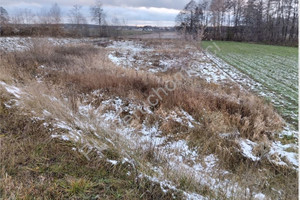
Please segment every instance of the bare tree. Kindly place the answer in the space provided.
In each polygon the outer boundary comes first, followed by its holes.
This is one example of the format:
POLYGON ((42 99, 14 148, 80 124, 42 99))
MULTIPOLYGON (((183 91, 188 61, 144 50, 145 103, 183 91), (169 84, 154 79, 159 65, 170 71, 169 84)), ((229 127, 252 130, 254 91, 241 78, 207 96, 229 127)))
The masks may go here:
POLYGON ((80 30, 83 26, 83 25, 87 23, 87 21, 86 19, 81 12, 82 6, 78 5, 74 5, 72 9, 70 10, 68 15, 69 19, 69 23, 75 25, 74 28, 74 32, 75 32, 77 36, 79 36, 81 31, 80 30))
POLYGON ((9 16, 7 10, 2 7, 0 7, 0 35, 3 35, 3 32, 5 28, 6 24, 10 23, 9 22, 9 16))
POLYGON ((102 31, 102 27, 101 27, 104 23, 105 25, 105 16, 102 6, 102 2, 100 0, 96 0, 94 5, 92 6, 91 6, 90 10, 92 18, 92 22, 93 20, 99 27, 99 35, 101 35, 102 31))
POLYGON ((47 9, 43 8, 37 13, 38 23, 41 24, 50 24, 49 11, 47 9))
POLYGON ((9 21, 9 16, 7 10, 2 7, 0 7, 0 25, 3 25, 8 23, 9 21))
POLYGON ((208 7, 203 0, 198 3, 194 0, 191 0, 178 15, 176 19, 176 23, 178 30, 184 34, 186 38, 192 36, 193 39, 202 37, 198 35, 204 35, 203 29, 208 25, 211 26, 207 29, 205 34, 214 39, 222 39, 244 41, 264 42, 265 43, 290 45, 294 46, 298 44, 298 0, 211 0, 208 7), (227 27, 223 26, 227 23, 227 27))
POLYGON ((111 20, 110 25, 112 25, 111 27, 107 27, 107 31, 109 36, 113 36, 116 37, 124 35, 124 30, 123 26, 126 26, 127 23, 125 19, 121 19, 116 16, 112 17, 111 20))
POLYGON ((15 11, 15 15, 14 16, 13 15, 11 20, 13 24, 32 24, 36 22, 35 18, 36 16, 31 10, 31 9, 26 8, 24 9, 19 9, 15 11))
POLYGON ((86 24, 87 22, 86 18, 85 18, 81 12, 82 6, 78 5, 74 5, 72 9, 69 12, 68 16, 69 18, 69 22, 72 24, 80 25, 81 24, 86 24))
POLYGON ((211 19, 213 26, 216 30, 214 33, 215 33, 215 38, 216 36, 219 40, 221 37, 221 30, 224 18, 225 6, 225 1, 223 0, 212 0, 211 5, 210 3, 211 19))
POLYGON ((57 3, 56 3, 54 4, 53 4, 49 11, 49 20, 51 24, 57 24, 61 23, 61 14, 62 16, 61 10, 57 3))
POLYGON ((115 26, 120 26, 121 24, 121 22, 119 18, 115 16, 111 19, 111 24, 115 26))
POLYGON ((49 23, 52 24, 51 27, 51 35, 56 36, 61 35, 63 31, 61 24, 60 24, 62 20, 61 17, 62 13, 60 8, 57 3, 56 3, 52 5, 52 6, 48 12, 49 23))
POLYGON ((35 23, 39 24, 38 34, 56 36, 61 35, 63 34, 62 21, 62 13, 61 9, 57 3, 54 3, 49 9, 43 8, 37 14, 37 22, 35 23))
POLYGON ((293 14, 292 14, 293 16, 291 22, 291 26, 289 34, 290 38, 290 40, 295 40, 293 39, 297 38, 298 34, 298 0, 294 0, 293 5, 293 14))
POLYGON ((243 23, 245 26, 244 34, 246 34, 250 41, 250 39, 253 39, 250 37, 254 36, 254 35, 256 31, 257 21, 257 17, 258 11, 257 4, 256 0, 249 0, 246 5, 243 11, 243 23))
POLYGON ((191 0, 179 14, 177 15, 176 20, 177 26, 180 31, 184 34, 186 39, 190 37, 193 39, 198 39, 199 35, 203 36, 203 29, 205 29, 206 25, 206 20, 205 11, 207 7, 207 2, 200 3, 198 4, 193 0, 191 0))

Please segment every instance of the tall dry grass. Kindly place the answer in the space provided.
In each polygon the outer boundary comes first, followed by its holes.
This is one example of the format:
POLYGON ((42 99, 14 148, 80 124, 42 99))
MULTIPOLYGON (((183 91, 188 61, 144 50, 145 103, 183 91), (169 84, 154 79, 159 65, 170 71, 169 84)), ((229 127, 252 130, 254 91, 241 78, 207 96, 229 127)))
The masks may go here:
POLYGON ((196 119, 200 121, 202 125, 214 132, 223 130, 215 130, 215 125, 222 121, 222 128, 233 130, 237 129, 243 137, 254 140, 258 140, 267 138, 271 139, 273 133, 281 129, 283 125, 282 119, 274 110, 271 105, 267 104, 261 99, 254 95, 240 90, 238 87, 226 88, 213 84, 202 83, 203 85, 193 86, 184 84, 181 82, 176 82, 176 87, 174 91, 168 91, 166 88, 167 82, 162 78, 158 78, 146 72, 139 72, 114 66, 107 58, 105 50, 100 50, 88 45, 57 47, 49 46, 49 44, 34 44, 30 50, 23 52, 16 52, 4 56, 4 64, 11 66, 19 80, 23 80, 26 75, 35 78, 42 75, 48 83, 55 84, 68 88, 70 96, 76 96, 82 93, 88 93, 92 91, 99 90, 110 95, 126 97, 131 96, 142 101, 147 102, 148 96, 154 94, 153 90, 159 90, 160 101, 154 109, 160 108, 171 110, 178 108, 182 108, 192 115, 196 119), (46 67, 41 70, 40 66, 46 67))
MULTIPOLYGON (((151 108, 155 112, 173 110, 181 108, 191 114, 201 125, 195 130, 184 130, 186 138, 192 146, 200 147, 203 154, 216 153, 220 159, 222 167, 235 171, 237 175, 241 175, 243 170, 255 169, 258 165, 262 169, 267 166, 271 177, 278 172, 286 174, 277 178, 292 177, 294 173, 280 169, 274 169, 265 163, 250 163, 237 151, 238 147, 236 143, 220 139, 217 134, 227 132, 239 132, 242 137, 260 141, 272 140, 272 133, 281 129, 283 123, 279 115, 277 115, 271 105, 267 104, 261 99, 252 94, 242 91, 237 87, 228 88, 214 84, 210 84, 200 81, 194 84, 186 84, 185 76, 177 82, 176 90, 170 92, 165 89, 168 80, 172 80, 172 76, 168 75, 159 78, 146 72, 137 72, 133 70, 117 67, 108 60, 106 50, 87 45, 56 47, 46 43, 37 43, 29 50, 22 52, 7 53, 3 55, 3 63, 10 71, 10 76, 22 83, 29 83, 39 77, 43 77, 43 84, 39 85, 33 84, 27 84, 27 90, 37 97, 39 93, 52 93, 59 98, 68 97, 70 110, 77 111, 77 102, 81 100, 82 94, 88 94, 93 91, 98 90, 109 97, 113 98, 117 96, 135 101, 146 102, 149 95, 154 94, 153 89, 161 88, 167 91, 167 96, 161 91, 161 99, 157 105, 151 108)), ((64 116, 65 109, 42 97, 31 106, 39 109, 46 108, 60 119, 72 120, 64 116)), ((185 128, 171 122, 162 127, 166 133, 175 133, 185 128)), ((148 162, 157 161, 155 157, 155 148, 150 148, 144 159, 148 162)), ((286 189, 286 194, 296 189, 285 179, 287 187, 291 186, 291 190, 286 189)), ((193 184, 187 184, 187 188, 192 188, 193 184)), ((250 175, 256 176, 257 170, 250 175)), ((153 117, 153 123, 157 119, 153 117)))

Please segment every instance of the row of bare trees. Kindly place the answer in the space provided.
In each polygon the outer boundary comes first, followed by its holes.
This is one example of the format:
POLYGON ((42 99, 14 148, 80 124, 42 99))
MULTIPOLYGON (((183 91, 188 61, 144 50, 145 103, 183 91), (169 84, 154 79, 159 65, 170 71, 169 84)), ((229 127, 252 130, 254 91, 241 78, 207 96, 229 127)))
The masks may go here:
MULTIPOLYGON (((30 9, 27 8, 15 10, 15 14, 9 17, 8 12, 2 7, 0 7, 1 24, 5 23, 18 24, 58 24, 62 23, 62 13, 61 9, 56 2, 49 10, 43 8, 39 12, 35 13, 30 9)), ((82 24, 87 23, 86 17, 81 13, 82 6, 76 4, 69 10, 68 15, 68 22, 74 24, 82 24)), ((96 24, 101 25, 105 23, 105 16, 104 12, 102 8, 102 4, 100 0, 96 0, 94 5, 90 7, 90 12, 92 19, 96 24)))
MULTIPOLYGON (((14 27, 22 25, 37 25, 47 27, 49 30, 51 26, 51 31, 59 34, 62 30, 63 18, 63 14, 61 9, 57 3, 54 3, 50 9, 43 9, 36 13, 32 12, 32 10, 27 8, 15 10, 14 15, 10 16, 4 7, 0 7, 0 26, 1 36, 5 28, 8 30, 14 27)), ((75 32, 82 28, 84 24, 87 24, 87 20, 82 11, 82 6, 76 4, 68 11, 67 15, 67 19, 68 23, 72 24, 75 32)), ((106 24, 105 15, 104 11, 102 7, 102 4, 100 0, 95 0, 95 4, 90 7, 91 21, 95 22, 99 27, 99 35, 102 30, 102 26, 106 24)))
MULTIPOLYGON (((24 24, 23 28, 26 25, 31 24, 38 24, 41 26, 40 30, 44 29, 44 32, 46 29, 41 27, 43 26, 41 25, 46 26, 51 24, 51 29, 49 26, 47 29, 48 32, 51 32, 51 35, 57 35, 61 34, 61 27, 60 25, 62 21, 62 13, 60 7, 55 2, 49 10, 43 9, 39 12, 37 13, 33 13, 30 8, 29 10, 28 8, 16 10, 14 15, 10 16, 9 15, 7 11, 2 7, 0 7, 0 15, 1 19, 0 24, 0 31, 1 35, 6 34, 10 34, 13 32, 23 32, 18 28, 24 24)), ((29 27, 31 28, 26 28, 26 32, 30 34, 33 30, 33 27, 29 27)))
POLYGON ((213 39, 224 40, 252 41, 256 42, 277 43, 287 44, 296 43, 298 36, 298 0, 210 0, 212 1, 204 0, 198 2, 191 0, 179 14, 176 19, 178 29, 186 34, 190 35, 194 38, 197 38, 197 34, 206 28, 205 36, 213 39))
POLYGON ((6 24, 10 23, 13 24, 38 24, 36 23, 43 24, 57 24, 61 23, 61 10, 59 6, 55 2, 49 10, 43 9, 36 13, 32 12, 32 10, 27 8, 15 10, 15 14, 9 17, 9 16, 6 10, 2 7, 0 7, 1 13, 5 13, 3 16, 3 20, 1 24, 7 23, 6 24))

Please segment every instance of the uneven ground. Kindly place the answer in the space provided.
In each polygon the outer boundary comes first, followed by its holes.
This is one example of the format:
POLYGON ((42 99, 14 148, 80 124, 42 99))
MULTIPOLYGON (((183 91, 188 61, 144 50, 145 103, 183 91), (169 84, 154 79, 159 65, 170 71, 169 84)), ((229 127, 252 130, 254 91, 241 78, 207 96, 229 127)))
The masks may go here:
MULTIPOLYGON (((298 195, 298 151, 296 134, 273 108, 271 104, 251 93, 251 83, 254 88, 259 83, 248 76, 244 84, 239 84, 233 77, 247 76, 208 52, 203 52, 198 45, 178 40, 109 40, 33 38, 0 38, 1 57, 0 70, 0 127, 1 153, 0 194, 5 199, 14 198, 27 199, 43 197, 49 199, 240 199, 296 199, 298 195)), ((212 48, 219 49, 215 44, 212 48)))

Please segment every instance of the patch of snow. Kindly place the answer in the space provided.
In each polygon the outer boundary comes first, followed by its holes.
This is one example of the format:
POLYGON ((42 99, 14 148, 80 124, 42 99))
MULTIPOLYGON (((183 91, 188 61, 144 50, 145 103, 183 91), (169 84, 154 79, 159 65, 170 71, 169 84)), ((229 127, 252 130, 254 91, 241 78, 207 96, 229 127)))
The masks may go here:
POLYGON ((231 78, 218 67, 218 66, 211 62, 202 62, 205 60, 199 60, 199 58, 202 58, 206 56, 202 53, 203 54, 198 53, 198 59, 193 61, 190 65, 188 69, 186 70, 189 76, 194 77, 201 77, 205 79, 206 79, 207 82, 219 83, 229 79, 231 78))
POLYGON ((200 123, 198 122, 190 115, 185 111, 181 109, 182 110, 176 111, 172 111, 169 113, 165 113, 166 116, 162 117, 166 120, 173 120, 183 125, 187 125, 189 128, 193 128, 196 127, 192 124, 195 124, 200 125, 200 123))
POLYGON ((20 89, 14 86, 9 85, 1 81, 0 80, 0 85, 2 85, 6 90, 8 92, 13 95, 17 98, 20 99, 20 96, 22 93, 20 89))
POLYGON ((183 192, 183 193, 185 196, 187 200, 204 200, 209 198, 206 198, 201 195, 194 193, 183 192))
POLYGON ((49 43, 56 46, 60 46, 70 44, 90 43, 91 43, 96 40, 88 38, 75 39, 75 38, 41 38, 21 37, 0 37, 0 50, 3 50, 8 52, 29 50, 34 44, 34 42, 43 43, 49 43))
POLYGON ((51 113, 46 110, 43 110, 43 115, 46 116, 51 116, 51 113))
POLYGON ((60 121, 58 122, 54 125, 58 128, 67 130, 72 131, 73 130, 67 123, 63 121, 60 121))
POLYGON ((3 50, 9 52, 18 51, 22 51, 28 49, 29 45, 31 45, 31 38, 12 37, 11 37, 0 37, 0 50, 3 50))
POLYGON ((151 181, 159 184, 161 188, 161 190, 165 193, 166 193, 170 190, 172 190, 176 192, 182 192, 186 198, 188 200, 201 200, 208 199, 199 194, 193 193, 191 193, 187 192, 180 189, 179 189, 170 182, 165 180, 160 180, 156 177, 152 177, 144 174, 141 174, 140 177, 145 177, 151 181))
POLYGON ((90 104, 88 105, 80 105, 78 108, 79 113, 82 115, 83 115, 87 116, 89 113, 90 112, 93 110, 91 105, 90 104))
POLYGON ((111 54, 109 54, 108 57, 112 62, 118 66, 121 64, 122 59, 119 58, 111 54))
POLYGON ((262 200, 266 199, 266 196, 264 194, 260 193, 256 194, 255 193, 254 198, 256 200, 262 200))
POLYGON ((293 130, 290 125, 286 125, 288 126, 285 126, 283 131, 279 134, 279 138, 280 136, 281 138, 285 136, 291 136, 297 138, 298 138, 298 131, 293 130))
POLYGON ((260 160, 260 158, 254 155, 252 151, 253 151, 253 149, 257 144, 247 139, 246 140, 242 139, 239 144, 240 144, 241 150, 242 150, 242 154, 246 157, 254 161, 256 161, 260 160))
MULTIPOLYGON (((272 162, 277 165, 289 166, 293 165, 291 166, 295 169, 298 169, 299 165, 298 158, 298 153, 296 152, 288 152, 287 149, 290 148, 297 150, 298 146, 295 144, 288 144, 284 145, 279 142, 280 141, 276 141, 271 144, 270 149, 270 150, 266 155, 270 162, 272 162)), ((253 154, 253 149, 259 144, 246 139, 240 139, 239 143, 241 148, 242 154, 253 161, 259 161, 261 158, 258 157, 253 154)))
MULTIPOLYGON (((158 124, 150 125, 144 121, 141 125, 143 126, 132 126, 132 124, 123 124, 122 119, 119 114, 122 110, 132 114, 139 105, 129 103, 124 103, 124 101, 117 97, 116 99, 113 99, 102 101, 101 106, 97 109, 99 124, 102 127, 112 130, 116 130, 116 133, 119 134, 126 139, 129 147, 134 150, 142 148, 143 150, 147 150, 151 146, 154 150, 154 154, 155 158, 160 160, 162 159, 167 161, 167 166, 173 173, 177 173, 191 177, 201 185, 205 185, 214 190, 220 190, 229 184, 229 180, 222 181, 213 177, 218 167, 218 159, 213 155, 209 155, 204 157, 200 157, 196 149, 191 149, 185 140, 174 140, 162 135, 162 133, 158 124)), ((195 121, 188 113, 179 110, 173 113, 179 121, 183 122, 187 120, 190 121, 195 121)), ((165 180, 166 174, 165 176, 161 167, 153 168, 153 170, 159 175, 158 180, 161 180, 165 183, 170 181, 165 180)), ((230 191, 238 191, 238 184, 233 182, 230 187, 230 191)), ((226 171, 218 169, 218 172, 224 175, 230 173, 226 171)), ((228 191, 224 191, 229 198, 232 194, 228 191)), ((165 119, 165 114, 163 114, 162 119, 165 119)))
POLYGON ((147 127, 144 123, 142 126, 142 128, 140 132, 144 135, 142 135, 141 140, 143 143, 148 142, 146 143, 150 143, 154 146, 160 145, 164 143, 165 139, 166 138, 159 136, 161 135, 161 131, 158 129, 158 125, 157 124, 151 127, 147 127))
POLYGON ((118 161, 114 160, 110 160, 108 158, 107 161, 113 165, 117 165, 118 161))
POLYGON ((53 138, 61 138, 61 139, 66 141, 70 141, 70 138, 69 137, 65 135, 60 135, 54 134, 50 136, 53 138))
POLYGON ((295 169, 298 169, 299 166, 298 153, 285 151, 289 148, 292 148, 297 149, 298 146, 295 144, 288 144, 284 145, 279 142, 273 142, 270 150, 269 155, 275 155, 280 160, 271 160, 277 164, 282 165, 287 165, 286 161, 288 164, 292 164, 295 169))

